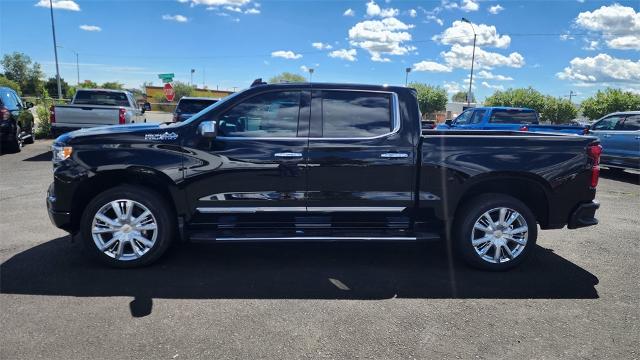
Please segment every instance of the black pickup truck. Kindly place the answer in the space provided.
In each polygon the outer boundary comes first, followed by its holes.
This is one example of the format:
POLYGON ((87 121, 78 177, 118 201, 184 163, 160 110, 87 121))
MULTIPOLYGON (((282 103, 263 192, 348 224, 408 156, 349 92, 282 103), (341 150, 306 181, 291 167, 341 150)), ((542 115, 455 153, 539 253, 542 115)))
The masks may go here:
POLYGON ((168 124, 137 124, 80 130, 60 136, 53 145, 54 181, 47 192, 48 211, 53 224, 78 236, 99 259, 115 267, 143 266, 157 260, 173 241, 392 241, 448 239, 456 253, 469 264, 488 270, 504 270, 520 264, 535 247, 538 229, 576 228, 598 224, 594 216, 599 205, 594 200, 599 173, 600 146, 596 138, 583 136, 501 131, 422 131, 415 89, 401 87, 333 84, 286 84, 268 85, 263 83, 223 99, 184 122, 168 124))

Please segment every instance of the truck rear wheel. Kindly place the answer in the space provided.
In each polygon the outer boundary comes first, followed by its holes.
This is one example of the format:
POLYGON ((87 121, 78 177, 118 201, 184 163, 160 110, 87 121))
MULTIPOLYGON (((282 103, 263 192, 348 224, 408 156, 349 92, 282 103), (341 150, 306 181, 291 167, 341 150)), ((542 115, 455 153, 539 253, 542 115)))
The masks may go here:
POLYGON ((86 248, 102 262, 113 267, 128 268, 143 266, 150 264, 158 259, 167 250, 175 233, 175 217, 166 203, 160 195, 143 187, 123 185, 110 189, 96 196, 88 205, 83 214, 81 221, 81 235, 86 248))
POLYGON ((527 258, 534 249, 537 237, 537 226, 535 218, 530 209, 519 200, 505 194, 487 194, 473 198, 467 203, 462 205, 462 208, 454 222, 453 237, 455 248, 458 254, 467 264, 480 269, 494 271, 502 271, 510 269, 519 265, 527 258))

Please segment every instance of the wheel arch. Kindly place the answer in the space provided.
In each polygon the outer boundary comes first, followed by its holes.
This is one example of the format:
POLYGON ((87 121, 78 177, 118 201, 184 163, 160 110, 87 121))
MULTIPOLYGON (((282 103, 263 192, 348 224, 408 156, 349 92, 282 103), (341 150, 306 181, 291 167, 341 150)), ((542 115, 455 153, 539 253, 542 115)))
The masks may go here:
POLYGON ((79 228, 81 219, 85 209, 91 199, 97 195, 111 188, 123 185, 132 185, 144 187, 157 193, 165 200, 170 207, 170 210, 177 216, 184 214, 185 210, 183 193, 170 178, 165 174, 154 169, 145 167, 136 166, 123 169, 102 171, 84 181, 74 194, 72 201, 72 223, 74 228, 79 228))
POLYGON ((537 221, 543 228, 546 227, 549 221, 549 201, 551 190, 547 182, 543 178, 533 174, 528 173, 510 172, 492 172, 469 179, 468 185, 458 199, 454 208, 456 213, 461 210, 461 205, 467 202, 471 199, 482 194, 493 193, 503 194, 511 196, 523 202, 533 213, 537 221))

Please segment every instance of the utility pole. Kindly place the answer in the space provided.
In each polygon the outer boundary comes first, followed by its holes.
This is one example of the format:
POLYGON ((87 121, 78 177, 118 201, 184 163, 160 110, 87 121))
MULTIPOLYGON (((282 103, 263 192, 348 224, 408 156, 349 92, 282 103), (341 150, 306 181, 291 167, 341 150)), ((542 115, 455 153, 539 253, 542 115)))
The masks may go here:
POLYGON ((205 68, 202 69, 203 73, 203 89, 207 88, 206 87, 205 81, 206 75, 205 68))
POLYGON ((471 27, 474 35, 473 44, 472 56, 471 67, 470 77, 469 88, 467 96, 467 106, 470 106, 472 92, 473 72, 474 68, 475 52, 477 36, 475 29, 471 21, 463 17, 461 20, 466 23, 470 24, 471 27))
POLYGON ((309 68, 308 70, 309 74, 309 81, 311 84, 312 80, 312 76, 314 72, 314 69, 313 68, 309 68))
POLYGON ((53 10, 52 0, 49 0, 50 4, 50 11, 52 30, 54 46, 54 50, 56 69, 57 86, 58 94, 58 99, 62 99, 63 97, 62 95, 61 82, 59 70, 57 51, 57 43, 56 38, 54 21, 53 10))
POLYGON ((193 75, 195 71, 195 69, 191 69, 190 72, 190 86, 194 87, 193 86, 193 75))
POLYGON ((405 82, 405 87, 409 86, 408 85, 408 78, 409 74, 412 70, 412 68, 410 67, 408 67, 404 70, 406 71, 405 82))
POLYGON ((572 97, 576 95, 578 95, 574 92, 572 91, 574 90, 570 90, 569 97, 570 104, 572 101, 572 97))
POLYGON ((66 49, 74 53, 76 57, 77 78, 77 84, 80 85, 79 66, 79 54, 75 50, 63 47, 64 46, 57 46, 57 48, 66 49))

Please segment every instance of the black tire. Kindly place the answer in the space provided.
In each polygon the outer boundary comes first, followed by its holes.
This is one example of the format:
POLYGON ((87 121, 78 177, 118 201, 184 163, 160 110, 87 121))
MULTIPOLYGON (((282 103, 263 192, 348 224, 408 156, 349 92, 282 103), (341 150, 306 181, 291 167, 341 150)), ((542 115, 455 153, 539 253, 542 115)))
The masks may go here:
POLYGON ((16 124, 16 130, 15 134, 13 138, 7 142, 8 151, 12 153, 17 153, 21 151, 23 145, 23 141, 20 135, 21 131, 21 130, 20 126, 16 124))
MULTIPOLYGON (((174 213, 170 210, 171 206, 157 193, 142 186, 122 185, 105 191, 101 193, 91 200, 83 213, 80 230, 82 241, 86 249, 100 261, 110 266, 120 268, 131 268, 145 266, 157 261, 167 250, 176 234, 176 222, 174 213), (104 206, 115 200, 124 199, 132 200, 145 206, 152 214, 156 221, 157 232, 154 244, 148 251, 136 259, 120 260, 108 255, 99 249, 92 235, 92 225, 96 214, 104 206)), ((130 245, 129 249, 133 250, 130 245)))
MULTIPOLYGON (((495 271, 504 271, 518 266, 529 257, 534 250, 537 238, 537 223, 531 210, 520 200, 504 194, 485 194, 473 198, 463 204, 456 216, 452 231, 454 248, 457 254, 464 262, 473 267, 484 270, 495 271), (499 259, 504 253, 505 261, 494 263, 484 259, 472 244, 472 235, 477 238, 482 236, 482 231, 474 229, 476 222, 487 212, 499 208, 506 208, 514 210, 522 216, 516 222, 525 221, 527 229, 526 243, 516 256, 507 260, 506 250, 500 250, 499 259)), ((488 256, 494 255, 497 247, 493 244, 493 248, 489 248, 488 256)), ((509 241, 507 245, 516 247, 517 243, 509 241)))

